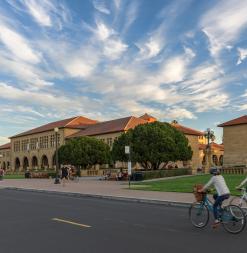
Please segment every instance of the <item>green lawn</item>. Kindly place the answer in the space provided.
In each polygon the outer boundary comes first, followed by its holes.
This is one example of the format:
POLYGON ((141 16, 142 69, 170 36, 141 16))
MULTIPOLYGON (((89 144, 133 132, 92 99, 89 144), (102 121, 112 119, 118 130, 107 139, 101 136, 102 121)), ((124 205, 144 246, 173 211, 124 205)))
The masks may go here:
MULTIPOLYGON (((131 189, 142 190, 154 191, 171 192, 183 192, 188 193, 193 191, 193 186, 196 184, 204 184, 210 179, 211 175, 196 175, 198 176, 193 176, 189 177, 173 179, 162 180, 153 182, 143 182, 135 184, 132 184, 131 189)), ((233 175, 225 174, 227 175, 223 175, 230 190, 232 195, 237 195, 240 193, 239 192, 235 190, 235 185, 236 186, 247 176, 245 175, 233 175)))
POLYGON ((14 175, 4 175, 4 179, 24 179, 24 175, 12 174, 14 175))

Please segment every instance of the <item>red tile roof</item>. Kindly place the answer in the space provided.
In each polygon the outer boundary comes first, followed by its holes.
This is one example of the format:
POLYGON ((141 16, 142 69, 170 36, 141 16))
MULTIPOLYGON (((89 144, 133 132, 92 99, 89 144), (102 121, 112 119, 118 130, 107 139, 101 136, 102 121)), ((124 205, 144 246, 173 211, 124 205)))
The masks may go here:
POLYGON ((92 124, 96 124, 98 121, 93 120, 80 116, 76 116, 78 117, 74 117, 58 121, 46 124, 41 126, 27 131, 16 135, 9 138, 13 138, 28 135, 39 133, 52 130, 57 127, 58 128, 65 128, 63 127, 72 128, 82 128, 88 125, 92 124))
POLYGON ((177 123, 174 122, 170 124, 177 129, 185 134, 190 135, 203 136, 204 134, 204 133, 194 129, 186 127, 177 123))
POLYGON ((232 126, 234 125, 247 124, 247 115, 243 115, 245 116, 242 116, 238 118, 233 119, 233 120, 228 121, 217 126, 219 127, 232 126))
POLYGON ((154 117, 146 113, 145 114, 139 117, 140 118, 148 121, 151 122, 157 121, 158 120, 154 117))
POLYGON ((5 144, 0 146, 1 151, 3 149, 10 149, 11 147, 11 143, 10 142, 5 144))
MULTIPOLYGON (((215 150, 216 149, 221 150, 219 151, 224 151, 224 145, 222 144, 218 144, 214 142, 211 142, 210 145, 211 148, 215 150)), ((205 150, 207 146, 206 144, 199 144, 199 149, 201 150, 205 150)))
POLYGON ((77 133, 74 134, 69 136, 68 138, 72 138, 82 136, 92 136, 110 133, 119 132, 123 132, 133 128, 141 124, 145 124, 148 122, 147 121, 142 119, 131 116, 129 117, 123 118, 102 122, 100 122, 96 124, 88 126, 85 130, 82 130, 77 133))

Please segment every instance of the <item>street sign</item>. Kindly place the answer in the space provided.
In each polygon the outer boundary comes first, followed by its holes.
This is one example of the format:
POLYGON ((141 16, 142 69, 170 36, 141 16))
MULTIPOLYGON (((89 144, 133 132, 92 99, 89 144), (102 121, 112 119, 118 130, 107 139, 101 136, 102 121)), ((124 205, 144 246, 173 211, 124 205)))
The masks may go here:
POLYGON ((130 154, 130 146, 125 146, 125 154, 130 154))
POLYGON ((129 161, 128 164, 128 175, 130 176, 132 174, 131 161, 129 161))

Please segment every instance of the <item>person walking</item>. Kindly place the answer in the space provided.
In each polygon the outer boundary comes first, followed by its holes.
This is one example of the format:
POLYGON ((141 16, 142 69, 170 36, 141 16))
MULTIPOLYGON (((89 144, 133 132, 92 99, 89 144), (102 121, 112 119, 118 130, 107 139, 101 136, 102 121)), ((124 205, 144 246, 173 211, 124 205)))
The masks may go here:
POLYGON ((65 181, 68 180, 68 168, 65 166, 64 165, 61 169, 62 174, 61 172, 62 176, 61 174, 62 185, 65 186, 65 181))

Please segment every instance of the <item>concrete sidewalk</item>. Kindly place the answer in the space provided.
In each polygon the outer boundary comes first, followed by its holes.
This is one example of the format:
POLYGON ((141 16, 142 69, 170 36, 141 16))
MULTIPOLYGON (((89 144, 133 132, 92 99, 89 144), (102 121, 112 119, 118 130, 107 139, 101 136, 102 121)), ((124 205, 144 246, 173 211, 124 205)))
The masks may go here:
POLYGON ((55 185, 53 179, 7 179, 0 182, 0 187, 2 188, 24 190, 44 192, 50 192, 60 194, 64 194, 80 196, 86 196, 102 198, 125 200, 132 201, 150 203, 155 203, 171 205, 189 206, 194 200, 193 194, 189 193, 161 192, 152 191, 134 190, 128 189, 128 183, 123 182, 111 181, 102 181, 95 179, 87 179, 82 178, 77 182, 70 181, 64 186, 61 185, 63 184, 55 185))

